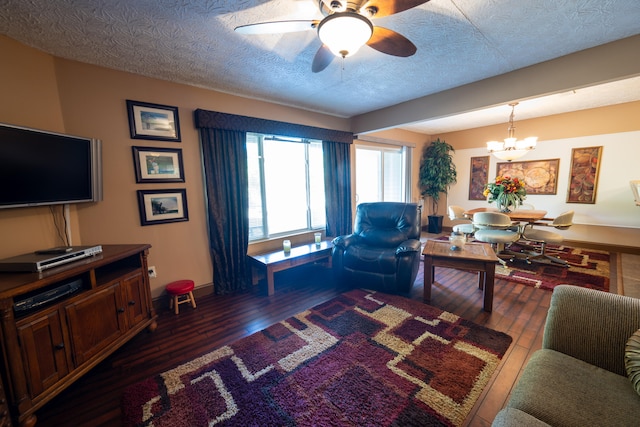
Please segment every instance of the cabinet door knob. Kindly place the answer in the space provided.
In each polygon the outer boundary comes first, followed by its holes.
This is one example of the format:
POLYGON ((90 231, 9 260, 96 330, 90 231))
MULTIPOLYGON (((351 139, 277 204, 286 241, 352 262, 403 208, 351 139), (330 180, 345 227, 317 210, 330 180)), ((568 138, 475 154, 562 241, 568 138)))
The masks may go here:
POLYGON ((65 346, 64 343, 60 343, 54 346, 56 347, 54 348, 59 349, 64 349, 65 346))
POLYGON ((127 303, 131 306, 132 306, 136 304, 136 301, 135 300, 131 300, 127 303))
POLYGON ((123 313, 125 312, 125 308, 121 307, 122 308, 118 308, 117 311, 119 313, 123 313))

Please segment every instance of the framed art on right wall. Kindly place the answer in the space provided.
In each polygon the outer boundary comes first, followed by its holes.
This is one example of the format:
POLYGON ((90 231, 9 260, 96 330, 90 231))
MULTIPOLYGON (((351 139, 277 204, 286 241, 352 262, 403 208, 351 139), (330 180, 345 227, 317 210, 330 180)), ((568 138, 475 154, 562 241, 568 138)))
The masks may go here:
POLYGON ((567 193, 567 203, 595 204, 596 199, 598 179, 603 146, 592 147, 574 148, 572 150, 569 183, 567 193))

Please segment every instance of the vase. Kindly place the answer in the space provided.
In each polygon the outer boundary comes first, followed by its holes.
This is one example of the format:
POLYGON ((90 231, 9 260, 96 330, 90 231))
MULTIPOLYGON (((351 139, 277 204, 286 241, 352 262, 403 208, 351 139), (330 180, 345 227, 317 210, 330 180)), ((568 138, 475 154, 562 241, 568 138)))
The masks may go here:
POLYGON ((518 205, 517 197, 513 194, 509 193, 501 193, 495 199, 497 207, 499 211, 505 213, 509 213, 516 209, 518 205))
POLYGON ((515 208, 511 205, 499 205, 498 207, 500 212, 505 213, 510 213, 515 208))

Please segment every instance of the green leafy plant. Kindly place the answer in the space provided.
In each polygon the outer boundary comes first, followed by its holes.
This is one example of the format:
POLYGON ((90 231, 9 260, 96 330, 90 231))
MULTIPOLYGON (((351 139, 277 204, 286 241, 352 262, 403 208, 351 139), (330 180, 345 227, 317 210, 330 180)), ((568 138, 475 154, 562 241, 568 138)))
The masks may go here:
POLYGON ((455 151, 453 147, 444 141, 440 141, 438 137, 438 139, 425 147, 423 151, 420 168, 419 183, 422 195, 430 197, 432 202, 432 211, 435 216, 438 211, 438 204, 441 194, 447 194, 450 185, 456 183, 457 179, 457 171, 451 154, 455 151))

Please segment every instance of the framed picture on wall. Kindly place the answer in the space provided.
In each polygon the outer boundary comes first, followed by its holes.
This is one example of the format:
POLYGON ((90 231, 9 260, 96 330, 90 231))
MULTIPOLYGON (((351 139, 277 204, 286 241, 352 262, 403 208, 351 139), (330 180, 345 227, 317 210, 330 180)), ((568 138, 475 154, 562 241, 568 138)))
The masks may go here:
POLYGON ((512 178, 517 178, 525 183, 525 188, 527 195, 533 195, 537 194, 544 195, 551 195, 557 193, 557 182, 560 159, 543 160, 497 163, 497 176, 508 176, 512 178))
POLYGON ((576 148, 572 149, 569 183, 567 193, 567 203, 572 203, 595 204, 600 165, 603 146, 592 147, 576 148))
POLYGON ((470 175, 469 194, 469 200, 484 200, 487 198, 483 195, 484 187, 488 182, 489 156, 483 156, 481 157, 471 157, 470 175))
POLYGON ((143 226, 175 222, 188 221, 188 210, 186 193, 186 189, 165 189, 161 190, 137 190, 141 225, 143 226))
POLYGON ((131 138, 136 139, 158 140, 162 141, 181 142, 180 132, 178 108, 170 106, 127 100, 126 100, 129 122, 131 138))
POLYGON ((137 183, 164 182, 184 182, 182 150, 180 149, 156 148, 132 146, 132 150, 137 183))

